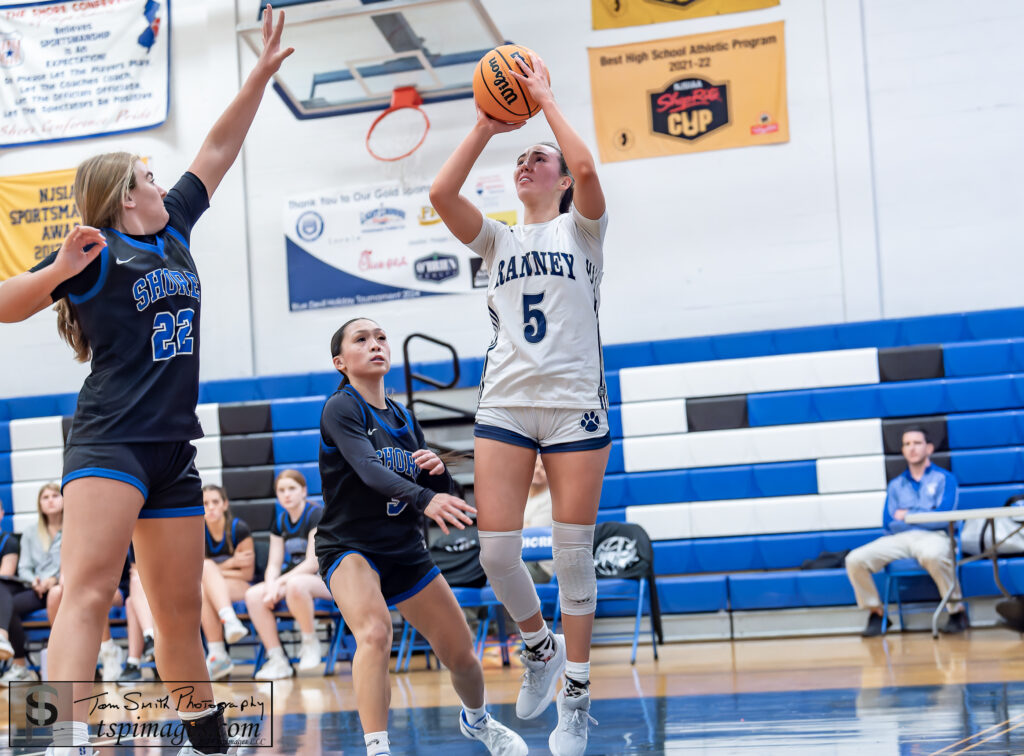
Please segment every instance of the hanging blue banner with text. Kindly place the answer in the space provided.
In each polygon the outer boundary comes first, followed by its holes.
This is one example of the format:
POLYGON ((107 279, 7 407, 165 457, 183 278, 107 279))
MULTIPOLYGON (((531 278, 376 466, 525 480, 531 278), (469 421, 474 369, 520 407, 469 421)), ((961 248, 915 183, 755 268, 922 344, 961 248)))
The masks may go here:
POLYGON ((0 4, 0 148, 129 132, 156 127, 166 121, 169 103, 170 37, 170 0, 78 0, 74 1, 0 4))

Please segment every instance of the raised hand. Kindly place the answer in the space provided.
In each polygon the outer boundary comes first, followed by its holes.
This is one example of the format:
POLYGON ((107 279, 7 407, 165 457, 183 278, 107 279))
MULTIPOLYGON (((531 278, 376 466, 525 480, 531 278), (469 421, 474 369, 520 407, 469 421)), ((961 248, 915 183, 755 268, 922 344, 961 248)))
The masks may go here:
POLYGON ((66 273, 64 279, 70 278, 83 270, 106 246, 105 238, 100 230, 90 226, 78 225, 67 235, 54 262, 54 266, 60 266, 62 273, 66 273))
POLYGON ((526 61, 517 55, 516 59, 524 70, 523 74, 510 67, 510 73, 526 87, 530 96, 543 108, 547 103, 552 102, 554 98, 550 85, 550 74, 545 64, 539 55, 532 53, 530 61, 526 61))
POLYGON ((477 127, 485 130, 488 135, 492 135, 500 133, 505 133, 517 130, 526 124, 524 120, 516 123, 508 123, 494 119, 486 113, 477 105, 476 106, 477 118, 477 127))
POLYGON ((424 511, 425 515, 436 522, 444 534, 449 534, 448 523, 459 529, 465 529, 465 525, 472 525, 473 521, 466 513, 476 514, 476 509, 460 498, 446 494, 437 494, 432 499, 424 511))
POLYGON ((280 50, 280 43, 284 25, 285 15, 283 11, 279 12, 277 24, 273 23, 273 10, 270 4, 265 7, 262 17, 262 30, 263 48, 258 63, 272 74, 278 71, 283 61, 294 52, 294 48, 290 47, 280 50))

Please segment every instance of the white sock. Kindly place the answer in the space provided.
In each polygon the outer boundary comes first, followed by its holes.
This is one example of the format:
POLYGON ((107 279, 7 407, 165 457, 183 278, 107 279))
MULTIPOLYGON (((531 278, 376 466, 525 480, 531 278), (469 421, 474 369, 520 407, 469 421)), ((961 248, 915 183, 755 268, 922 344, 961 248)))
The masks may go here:
POLYGON ((309 644, 311 645, 318 642, 317 634, 315 632, 311 633, 301 633, 301 643, 304 645, 309 644))
POLYGON ((236 614, 231 606, 226 606, 218 611, 218 615, 223 623, 231 622, 233 621, 237 622, 238 619, 236 614))
POLYGON ((227 656, 227 651, 225 643, 223 641, 219 642, 209 642, 208 645, 209 657, 222 657, 227 656))
POLYGON ((390 745, 387 730, 364 734, 364 741, 366 745, 367 752, 367 756, 381 756, 385 754, 390 754, 390 745))
POLYGON ((140 666, 141 660, 139 657, 135 657, 129 656, 126 661, 126 665, 132 665, 137 667, 140 666))
POLYGON ((151 640, 155 640, 155 633, 153 628, 143 629, 143 634, 144 638, 148 638, 151 640))
POLYGON ((210 715, 215 714, 218 710, 218 706, 212 706, 202 711, 194 712, 177 712, 179 719, 186 721, 190 721, 197 720, 210 715))
POLYGON ((273 649, 272 649, 267 652, 268 657, 268 661, 279 658, 287 662, 288 660, 284 653, 283 648, 279 646, 273 649))
POLYGON ((564 673, 565 677, 583 686, 589 682, 590 666, 590 662, 574 662, 566 660, 564 673))
POLYGON ((472 708, 463 703, 463 708, 466 721, 469 725, 474 726, 480 722, 487 714, 487 710, 486 701, 484 701, 479 708, 472 708))
POLYGON ((520 630, 521 637, 528 648, 534 648, 544 641, 550 633, 545 622, 540 629, 536 631, 532 631, 520 630))
POLYGON ((117 646, 116 642, 111 638, 101 643, 101 651, 107 649, 116 648, 117 646))
POLYGON ((87 723, 75 721, 70 722, 66 721, 59 721, 54 723, 53 728, 53 741, 55 745, 61 747, 85 745, 89 745, 89 733, 87 723))

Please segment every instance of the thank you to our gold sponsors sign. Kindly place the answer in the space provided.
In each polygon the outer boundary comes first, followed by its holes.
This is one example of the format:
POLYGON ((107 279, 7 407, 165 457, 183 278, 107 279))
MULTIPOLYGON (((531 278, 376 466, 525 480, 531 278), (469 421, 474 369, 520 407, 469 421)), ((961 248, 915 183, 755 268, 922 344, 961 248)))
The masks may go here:
POLYGON ((778 5, 780 0, 591 0, 593 29, 602 29, 649 24, 760 9, 778 5))
POLYGON ((73 198, 74 168, 49 172, 6 177, 0 177, 0 280, 5 280, 27 270, 53 252, 59 249, 65 237, 81 219, 73 198))
POLYGON ((597 141, 602 162, 683 154, 693 152, 786 142, 789 138, 786 96, 786 82, 783 21, 769 24, 684 37, 589 49, 592 95, 597 141))

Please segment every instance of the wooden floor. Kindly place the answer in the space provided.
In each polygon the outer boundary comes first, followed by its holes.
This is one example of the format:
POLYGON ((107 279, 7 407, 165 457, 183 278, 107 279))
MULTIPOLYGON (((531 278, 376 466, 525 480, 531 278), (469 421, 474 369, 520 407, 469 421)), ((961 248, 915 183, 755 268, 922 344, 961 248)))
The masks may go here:
MULTIPOLYGON (((911 633, 867 640, 854 636, 777 640, 671 644, 660 649, 660 661, 652 661, 650 648, 641 647, 635 667, 628 664, 628 647, 595 648, 592 669, 593 716, 601 723, 592 729, 589 754, 663 753, 680 754, 942 754, 1024 753, 1024 647, 1018 634, 992 628, 934 640, 926 633, 911 633)), ((364 754, 348 664, 340 664, 336 676, 306 675, 274 684, 274 746, 240 751, 255 754, 364 754)), ((485 752, 483 748, 460 737, 456 726, 458 705, 446 672, 425 669, 423 655, 415 657, 412 672, 393 675, 393 709, 391 731, 394 752, 453 756, 485 752)), ((521 668, 501 666, 495 652, 484 659, 489 701, 497 717, 523 733, 533 753, 546 753, 547 736, 555 722, 553 707, 535 721, 521 722, 513 715, 521 668)), ((116 752, 140 754, 175 753, 137 746, 116 752)), ((237 686, 217 686, 222 697, 237 686)))

